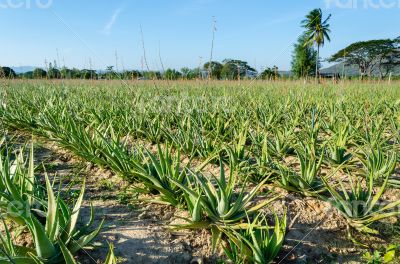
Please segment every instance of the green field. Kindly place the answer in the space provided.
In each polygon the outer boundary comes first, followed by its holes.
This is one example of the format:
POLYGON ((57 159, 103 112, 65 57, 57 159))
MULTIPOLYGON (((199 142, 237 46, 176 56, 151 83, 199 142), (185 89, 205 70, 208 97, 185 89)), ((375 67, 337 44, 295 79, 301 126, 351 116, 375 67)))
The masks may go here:
MULTIPOLYGON (((196 251, 201 245, 191 243, 191 256, 204 257, 203 262, 250 263, 383 263, 384 259, 394 261, 400 241, 399 209, 400 167, 400 82, 346 82, 318 84, 292 81, 270 82, 142 81, 129 82, 109 81, 30 81, 16 80, 1 82, 1 104, 0 117, 4 139, 1 148, 2 171, 0 185, 3 194, 0 207, 5 223, 14 235, 16 226, 22 227, 33 241, 29 246, 20 244, 20 240, 3 232, 3 259, 35 259, 44 263, 73 263, 73 257, 78 251, 74 242, 63 238, 64 233, 50 226, 59 225, 67 229, 74 216, 73 203, 79 203, 79 198, 67 195, 71 188, 81 193, 82 179, 69 182, 61 188, 51 184, 53 177, 45 184, 43 173, 46 163, 32 165, 28 146, 17 155, 12 151, 19 149, 22 141, 36 143, 31 155, 36 157, 39 142, 54 143, 56 147, 71 154, 78 161, 109 172, 121 182, 115 186, 110 178, 100 183, 115 192, 128 196, 120 212, 143 209, 148 204, 157 204, 161 211, 175 210, 168 221, 157 222, 166 232, 187 230, 193 234, 205 233, 204 245, 209 245, 207 258, 196 251), (9 214, 9 204, 16 200, 29 208, 27 215, 15 218, 9 214), (15 175, 10 164, 20 164, 15 175), (30 249, 9 250, 22 245, 30 249), (40 215, 34 210, 39 203, 40 215)), ((82 232, 68 233, 78 240, 84 235, 101 236, 104 230, 96 231, 91 233, 78 225, 82 232)), ((117 239, 114 252, 122 262, 135 252, 120 251, 117 239)), ((105 245, 92 251, 104 261, 108 249, 105 245)), ((86 202, 92 199, 90 192, 83 197, 86 202)))

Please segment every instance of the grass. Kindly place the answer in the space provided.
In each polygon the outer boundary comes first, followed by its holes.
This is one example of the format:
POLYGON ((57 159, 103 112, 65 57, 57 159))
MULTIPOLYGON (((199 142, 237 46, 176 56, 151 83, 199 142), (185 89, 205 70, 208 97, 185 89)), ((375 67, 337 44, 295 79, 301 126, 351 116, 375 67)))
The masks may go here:
MULTIPOLYGON (((86 161, 110 170, 130 182, 134 190, 151 196, 149 203, 162 202, 189 212, 191 225, 184 225, 179 228, 209 229, 212 233, 212 245, 222 247, 222 241, 231 245, 227 252, 227 257, 241 262, 252 261, 259 263, 273 261, 282 245, 278 243, 270 243, 263 249, 251 243, 260 239, 248 235, 249 231, 259 232, 266 239, 278 236, 284 242, 285 230, 262 227, 283 224, 287 230, 285 213, 273 214, 272 221, 256 216, 263 212, 262 207, 271 205, 274 195, 263 191, 264 187, 281 186, 289 191, 332 203, 348 222, 350 232, 370 233, 363 236, 380 235, 373 227, 376 222, 389 217, 397 218, 396 201, 387 200, 385 194, 397 187, 399 155, 400 95, 399 83, 357 82, 345 82, 335 85, 324 83, 320 85, 286 81, 280 82, 157 82, 156 88, 151 82, 91 82, 69 81, 62 82, 38 81, 27 82, 18 80, 9 82, 0 92, 4 94, 0 116, 5 129, 27 131, 53 141, 86 161), (205 169, 220 164, 220 174, 214 177, 205 169), (366 203, 367 211, 351 207, 359 202, 366 203), (389 205, 380 208, 376 206, 385 202, 389 205), (254 207, 253 200, 258 201, 261 206, 254 207)), ((108 182, 102 182, 103 189, 112 189, 108 182)), ((129 203, 124 194, 122 200, 129 203)))

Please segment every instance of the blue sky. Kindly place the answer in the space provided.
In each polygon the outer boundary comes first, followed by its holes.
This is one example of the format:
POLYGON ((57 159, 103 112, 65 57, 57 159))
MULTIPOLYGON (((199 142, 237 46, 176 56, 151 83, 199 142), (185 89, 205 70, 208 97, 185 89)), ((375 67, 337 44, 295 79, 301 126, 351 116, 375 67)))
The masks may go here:
POLYGON ((118 54, 118 69, 141 69, 142 54, 140 26, 142 26, 148 63, 151 69, 161 70, 159 52, 164 66, 179 69, 184 66, 195 67, 208 60, 210 56, 212 17, 216 16, 217 30, 215 37, 214 60, 222 60, 226 58, 235 58, 245 60, 254 67, 271 66, 276 65, 283 70, 289 69, 293 44, 302 30, 299 23, 312 8, 323 8, 325 15, 332 14, 331 25, 331 42, 326 44, 320 53, 323 58, 328 57, 338 50, 355 41, 380 38, 392 38, 400 36, 398 16, 400 9, 400 0, 245 0, 70 0, 0 0, 0 21, 2 28, 0 35, 0 65, 18 66, 29 65, 44 67, 45 61, 59 60, 59 64, 71 67, 88 68, 90 61, 93 68, 100 69, 116 64, 115 53, 118 54), (344 5, 349 2, 353 6, 344 5))

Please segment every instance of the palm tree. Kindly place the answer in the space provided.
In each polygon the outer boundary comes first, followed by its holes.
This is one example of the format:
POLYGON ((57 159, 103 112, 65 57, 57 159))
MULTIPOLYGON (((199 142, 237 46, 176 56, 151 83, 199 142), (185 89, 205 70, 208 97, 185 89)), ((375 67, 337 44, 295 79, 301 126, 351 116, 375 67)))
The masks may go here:
POLYGON ((306 33, 307 39, 305 45, 311 46, 316 44, 317 48, 317 54, 316 73, 316 78, 318 78, 319 68, 318 70, 319 65, 319 61, 320 47, 324 46, 326 38, 329 42, 330 40, 329 32, 331 32, 329 28, 330 28, 329 21, 331 17, 331 13, 324 21, 323 18, 323 14, 321 9, 314 9, 307 15, 305 20, 302 21, 302 27, 306 28, 306 33))

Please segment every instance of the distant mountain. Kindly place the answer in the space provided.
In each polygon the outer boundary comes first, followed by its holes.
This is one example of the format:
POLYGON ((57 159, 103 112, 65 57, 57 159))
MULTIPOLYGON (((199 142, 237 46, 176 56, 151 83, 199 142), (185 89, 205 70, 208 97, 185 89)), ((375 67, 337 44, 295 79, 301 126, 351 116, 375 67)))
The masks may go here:
POLYGON ((32 71, 38 67, 30 66, 20 66, 18 67, 11 67, 17 74, 24 73, 31 71, 32 71))

